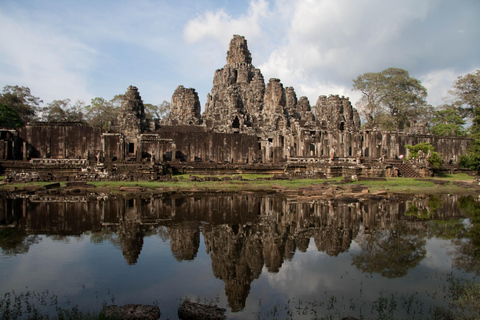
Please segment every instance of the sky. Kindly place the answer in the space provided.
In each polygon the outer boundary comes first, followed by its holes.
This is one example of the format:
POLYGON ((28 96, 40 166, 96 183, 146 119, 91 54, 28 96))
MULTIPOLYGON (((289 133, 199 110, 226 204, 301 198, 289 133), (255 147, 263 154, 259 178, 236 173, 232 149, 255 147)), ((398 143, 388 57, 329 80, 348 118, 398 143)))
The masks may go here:
POLYGON ((207 95, 211 90, 215 70, 224 67, 229 43, 234 34, 246 36, 254 67, 260 68, 266 81, 271 78, 279 78, 285 87, 294 86, 297 97, 307 96, 311 105, 315 104, 318 96, 336 94, 348 96, 355 107, 361 93, 352 91, 352 81, 363 73, 380 71, 392 67, 406 69, 411 76, 421 81, 428 91, 427 101, 434 106, 443 104, 454 81, 460 76, 480 69, 480 0, 254 0, 248 1, 226 0, 202 0, 198 1, 176 0, 62 0, 0 0, 0 87, 16 85, 29 87, 33 95, 41 98, 46 103, 59 99, 83 100, 88 104, 93 97, 113 98, 116 94, 124 93, 130 84, 138 87, 144 103, 158 104, 169 100, 179 84, 197 90, 203 110, 207 95))

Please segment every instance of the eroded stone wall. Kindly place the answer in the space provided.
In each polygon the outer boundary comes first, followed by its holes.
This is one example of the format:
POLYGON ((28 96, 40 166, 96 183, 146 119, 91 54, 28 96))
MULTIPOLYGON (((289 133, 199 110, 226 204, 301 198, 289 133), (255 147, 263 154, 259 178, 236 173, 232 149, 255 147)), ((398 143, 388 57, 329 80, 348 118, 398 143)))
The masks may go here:
POLYGON ((23 150, 22 154, 26 156, 19 159, 27 160, 31 158, 78 159, 78 158, 87 159, 96 155, 102 150, 101 139, 101 130, 81 123, 29 123, 24 127, 18 129, 18 137, 27 143, 20 146, 23 150))

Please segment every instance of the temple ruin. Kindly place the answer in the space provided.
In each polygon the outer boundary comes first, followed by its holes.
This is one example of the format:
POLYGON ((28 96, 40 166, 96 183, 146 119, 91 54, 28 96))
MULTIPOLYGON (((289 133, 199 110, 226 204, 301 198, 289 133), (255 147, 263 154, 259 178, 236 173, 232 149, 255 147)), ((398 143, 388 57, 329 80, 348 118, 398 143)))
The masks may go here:
POLYGON ((403 131, 362 130, 358 113, 346 97, 336 95, 320 96, 313 107, 305 96, 298 98, 293 87, 284 87, 279 79, 270 79, 266 84, 260 69, 254 67, 244 36, 235 35, 230 43, 225 65, 214 73, 212 91, 208 94, 203 115, 198 95, 194 89, 180 86, 173 93, 170 113, 166 119, 150 120, 146 118, 143 102, 138 89, 133 86, 128 87, 119 115, 106 131, 80 123, 29 123, 16 130, 0 129, 0 169, 7 172, 38 172, 40 176, 48 173, 58 179, 156 179, 168 172, 197 173, 242 173, 255 172, 282 174, 292 176, 302 175, 319 176, 392 176, 402 170, 418 176, 429 176, 428 162, 423 159, 405 166, 398 158, 409 155, 405 145, 429 142, 442 154, 446 163, 455 166, 461 154, 465 154, 470 142, 468 138, 434 136, 424 124, 417 124, 403 131))

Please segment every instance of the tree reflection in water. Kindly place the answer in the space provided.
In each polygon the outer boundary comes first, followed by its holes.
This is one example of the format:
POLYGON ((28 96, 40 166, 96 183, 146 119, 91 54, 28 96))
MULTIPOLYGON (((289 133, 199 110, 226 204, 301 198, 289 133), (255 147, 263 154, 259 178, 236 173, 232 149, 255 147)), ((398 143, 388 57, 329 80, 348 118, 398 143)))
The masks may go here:
POLYGON ((426 240, 432 237, 452 240, 459 249, 454 253, 456 266, 470 272, 480 272, 480 204, 472 198, 461 198, 454 196, 417 196, 407 201, 392 199, 342 201, 330 200, 314 200, 302 201, 272 195, 251 194, 210 194, 203 196, 142 196, 130 198, 116 197, 87 197, 71 199, 67 196, 50 197, 46 199, 36 197, 12 199, 0 198, 0 247, 4 256, 27 253, 31 245, 40 240, 39 234, 58 237, 88 235, 92 243, 110 242, 121 249, 127 264, 134 265, 140 260, 145 238, 155 234, 163 241, 169 241, 171 253, 177 261, 193 261, 197 256, 202 238, 211 261, 213 275, 225 283, 225 293, 232 312, 243 310, 253 281, 261 276, 264 268, 270 273, 279 273, 284 263, 293 259, 296 252, 307 252, 312 242, 318 251, 333 257, 350 250, 353 241, 361 248, 351 254, 351 264, 364 273, 377 273, 386 278, 401 278, 418 265, 426 255, 426 240))
POLYGON ((375 230, 370 233, 364 233, 358 236, 356 239, 362 249, 360 254, 352 256, 352 264, 364 272, 371 273, 378 273, 385 277, 392 278, 396 278, 405 276, 410 268, 415 268, 425 256, 426 252, 425 247, 426 242, 425 235, 425 230, 417 230, 406 225, 406 223, 398 223, 394 228, 390 228, 383 230, 375 230))

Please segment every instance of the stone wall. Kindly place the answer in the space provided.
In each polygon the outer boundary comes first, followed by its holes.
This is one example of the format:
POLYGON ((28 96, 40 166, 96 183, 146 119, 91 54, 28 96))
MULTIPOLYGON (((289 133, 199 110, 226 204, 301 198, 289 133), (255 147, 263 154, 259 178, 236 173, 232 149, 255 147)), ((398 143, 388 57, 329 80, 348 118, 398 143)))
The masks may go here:
POLYGON ((78 158, 87 159, 94 156, 102 150, 101 139, 101 130, 81 123, 29 123, 25 126, 18 129, 18 137, 27 143, 20 145, 22 149, 22 157, 17 160, 28 160, 31 158, 47 158, 70 159, 78 158))

